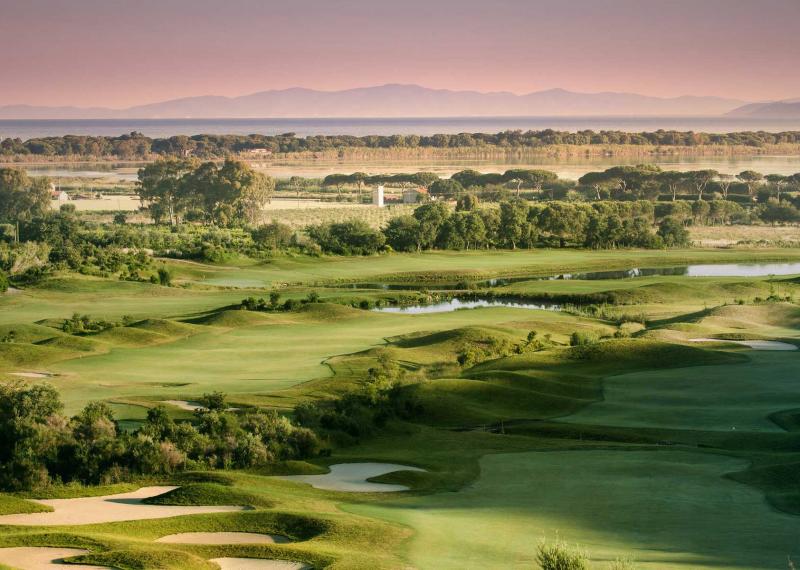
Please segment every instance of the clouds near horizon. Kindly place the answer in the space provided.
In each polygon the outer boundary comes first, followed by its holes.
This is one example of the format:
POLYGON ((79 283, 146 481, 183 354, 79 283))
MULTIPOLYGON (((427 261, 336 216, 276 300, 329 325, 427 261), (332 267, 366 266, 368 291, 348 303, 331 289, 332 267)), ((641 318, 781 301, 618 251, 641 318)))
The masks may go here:
POLYGON ((0 0, 0 71, 2 78, 0 104, 65 105, 122 107, 180 97, 212 94, 230 96, 298 86, 329 90, 390 83, 413 83, 436 88, 528 92, 558 87, 576 91, 626 91, 659 96, 712 95, 749 100, 800 98, 800 36, 795 32, 800 13, 799 0, 406 0, 402 2, 378 0, 214 0, 0 0))

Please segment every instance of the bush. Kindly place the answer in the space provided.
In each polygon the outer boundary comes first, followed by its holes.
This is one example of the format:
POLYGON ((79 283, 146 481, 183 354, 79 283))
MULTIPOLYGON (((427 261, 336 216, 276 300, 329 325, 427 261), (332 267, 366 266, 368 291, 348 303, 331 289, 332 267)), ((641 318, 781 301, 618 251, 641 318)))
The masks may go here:
POLYGON ((538 546, 537 561, 542 570, 589 570, 588 559, 585 553, 575 549, 571 548, 562 541, 557 541, 553 543, 543 542, 538 546))
POLYGON ((9 286, 9 282, 7 277, 5 273, 1 271, 0 272, 0 293, 4 293, 8 290, 9 286))

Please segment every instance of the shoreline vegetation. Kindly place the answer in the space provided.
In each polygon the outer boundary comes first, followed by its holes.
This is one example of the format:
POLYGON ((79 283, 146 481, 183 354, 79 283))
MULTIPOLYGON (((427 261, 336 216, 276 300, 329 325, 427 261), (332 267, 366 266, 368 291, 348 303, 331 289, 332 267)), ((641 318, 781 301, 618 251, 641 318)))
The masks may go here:
POLYGON ((429 136, 408 135, 374 136, 316 136, 298 137, 293 132, 280 135, 203 135, 151 138, 135 132, 115 137, 70 135, 29 139, 7 138, 0 141, 0 163, 38 163, 96 161, 150 161, 165 157, 184 158, 193 157, 210 160, 233 158, 262 162, 290 159, 315 161, 328 160, 477 159, 544 156, 552 158, 587 157, 708 156, 728 156, 778 154, 791 155, 800 154, 800 130, 779 133, 751 132, 717 134, 671 131, 632 133, 620 131, 583 131, 576 133, 546 130, 542 131, 506 131, 494 134, 466 133, 455 135, 440 134, 429 136))

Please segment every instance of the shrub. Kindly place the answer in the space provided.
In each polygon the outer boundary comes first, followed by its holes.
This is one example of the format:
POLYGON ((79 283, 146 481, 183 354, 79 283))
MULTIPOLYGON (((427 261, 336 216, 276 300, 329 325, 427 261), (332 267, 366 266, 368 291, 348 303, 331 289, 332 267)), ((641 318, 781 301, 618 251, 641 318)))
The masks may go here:
POLYGON ((553 543, 548 543, 544 541, 539 545, 536 559, 542 570, 589 570, 588 559, 585 553, 576 549, 571 548, 562 541, 557 541, 553 543))

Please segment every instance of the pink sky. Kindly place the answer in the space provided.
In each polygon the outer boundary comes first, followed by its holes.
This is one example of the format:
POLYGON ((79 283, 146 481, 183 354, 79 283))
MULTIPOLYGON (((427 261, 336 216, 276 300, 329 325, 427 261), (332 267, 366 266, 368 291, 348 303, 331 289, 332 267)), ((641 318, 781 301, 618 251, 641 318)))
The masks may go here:
POLYGON ((556 87, 579 91, 627 91, 659 96, 716 95, 749 100, 800 98, 800 0, 171 0, 0 0, 0 104, 66 105, 122 107, 180 97, 209 94, 235 96, 263 90, 298 86, 330 90, 389 83, 414 83, 430 87, 523 93, 556 87))

